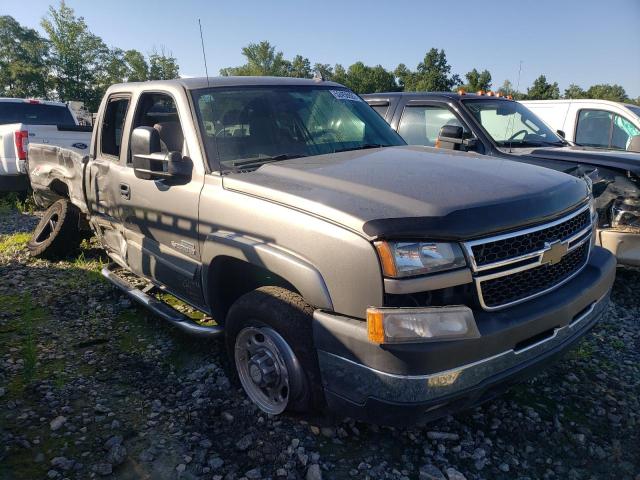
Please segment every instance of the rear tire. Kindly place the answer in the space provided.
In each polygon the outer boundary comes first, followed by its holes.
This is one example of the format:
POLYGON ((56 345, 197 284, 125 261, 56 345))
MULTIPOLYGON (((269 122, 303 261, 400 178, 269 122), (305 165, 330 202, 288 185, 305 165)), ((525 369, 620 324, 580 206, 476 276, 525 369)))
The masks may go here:
POLYGON ((60 199, 53 203, 46 211, 36 227, 32 236, 27 245, 29 251, 31 256, 52 259, 59 258, 71 254, 77 250, 81 241, 81 234, 79 230, 79 219, 80 213, 78 209, 66 199, 60 199))
POLYGON ((259 288, 240 297, 230 308, 225 324, 227 349, 232 363, 243 387, 250 399, 262 410, 270 414, 277 414, 285 411, 307 413, 320 409, 325 405, 317 355, 313 342, 312 329, 313 307, 307 304, 300 295, 280 287, 269 286, 259 288))

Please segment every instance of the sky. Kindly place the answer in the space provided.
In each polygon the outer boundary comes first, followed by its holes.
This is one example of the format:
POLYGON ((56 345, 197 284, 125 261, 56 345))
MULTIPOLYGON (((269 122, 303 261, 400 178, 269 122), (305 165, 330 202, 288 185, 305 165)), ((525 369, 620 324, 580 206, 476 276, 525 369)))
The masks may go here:
MULTIPOLYGON (((413 70, 431 47, 444 49, 454 72, 462 76, 473 68, 490 70, 496 89, 507 79, 517 86, 521 61, 520 91, 525 91, 540 74, 546 75, 548 81, 558 82, 561 92, 572 82, 585 88, 598 83, 616 83, 622 85, 632 99, 640 96, 640 0, 577 1, 521 0, 452 1, 432 0, 411 1, 263 0, 179 0, 111 0, 107 1, 67 0, 78 16, 83 16, 91 31, 101 37, 108 46, 126 49, 134 48, 148 54, 163 47, 177 58, 183 76, 205 76, 197 19, 201 18, 210 75, 217 75, 220 68, 245 64, 240 48, 251 42, 268 40, 289 59, 298 54, 308 57, 312 63, 340 63, 346 67, 359 60, 369 65, 380 64, 391 71, 401 62, 413 70)), ((0 0, 0 15, 11 15, 24 25, 41 30, 40 21, 55 0, 28 0, 24 3, 0 0)))

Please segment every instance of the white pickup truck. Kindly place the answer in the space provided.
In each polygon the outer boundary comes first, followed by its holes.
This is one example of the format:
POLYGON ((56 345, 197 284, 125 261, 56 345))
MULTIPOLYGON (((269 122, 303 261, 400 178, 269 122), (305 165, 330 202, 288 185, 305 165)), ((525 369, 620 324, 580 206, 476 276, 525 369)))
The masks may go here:
POLYGON ((578 145, 592 147, 640 152, 640 106, 615 102, 606 100, 588 99, 568 99, 566 100, 534 100, 521 102, 552 128, 561 132, 566 139, 578 145))
POLYGON ((77 119, 71 108, 65 103, 48 101, 8 98, 0 98, 0 192, 19 192, 27 190, 29 184, 26 165, 29 143, 49 144, 73 149, 81 153, 87 153, 91 137, 91 127, 78 125, 77 119))

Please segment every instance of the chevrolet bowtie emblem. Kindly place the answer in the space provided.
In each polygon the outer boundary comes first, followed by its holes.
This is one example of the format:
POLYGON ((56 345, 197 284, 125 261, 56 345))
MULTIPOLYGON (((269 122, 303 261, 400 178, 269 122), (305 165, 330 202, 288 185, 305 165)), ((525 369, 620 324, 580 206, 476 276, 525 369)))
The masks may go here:
POLYGON ((542 255, 541 260, 541 264, 551 264, 551 265, 559 263, 568 251, 568 244, 558 241, 551 243, 546 243, 545 245, 546 249, 542 255))

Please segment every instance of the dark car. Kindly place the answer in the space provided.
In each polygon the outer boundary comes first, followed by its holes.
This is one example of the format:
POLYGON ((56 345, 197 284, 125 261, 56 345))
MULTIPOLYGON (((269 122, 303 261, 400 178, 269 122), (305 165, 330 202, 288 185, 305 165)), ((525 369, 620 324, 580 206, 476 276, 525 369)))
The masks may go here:
POLYGON ((569 143, 557 132, 553 131, 529 109, 520 103, 498 95, 439 92, 433 93, 395 92, 363 95, 364 99, 410 144, 474 152, 488 156, 505 158, 551 168, 580 177, 587 177, 593 182, 593 191, 599 216, 597 242, 617 255, 618 263, 640 266, 640 153, 620 151, 607 151, 576 146, 569 143))

